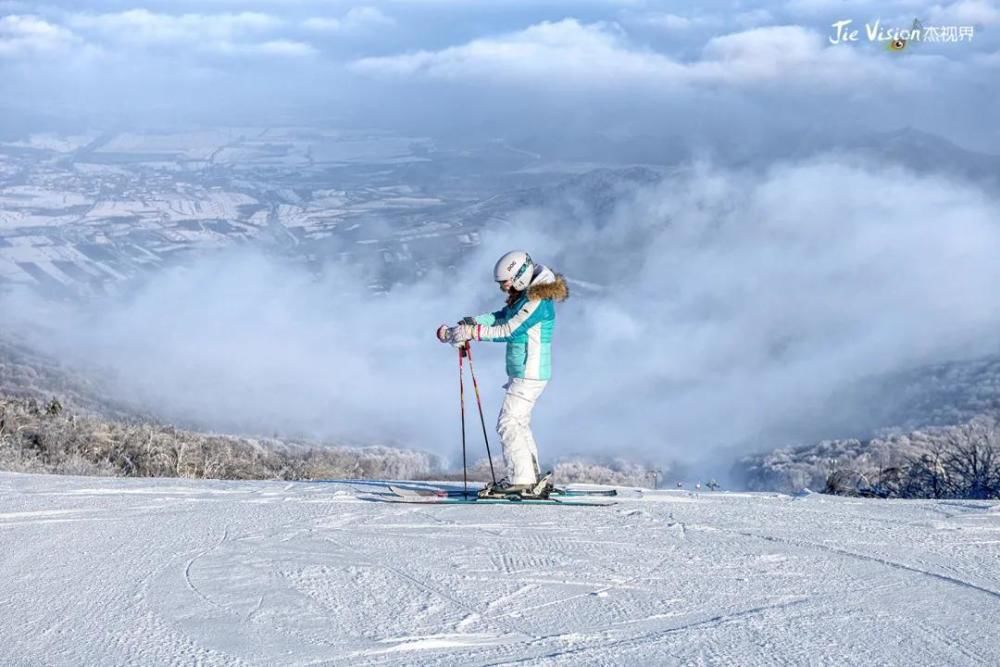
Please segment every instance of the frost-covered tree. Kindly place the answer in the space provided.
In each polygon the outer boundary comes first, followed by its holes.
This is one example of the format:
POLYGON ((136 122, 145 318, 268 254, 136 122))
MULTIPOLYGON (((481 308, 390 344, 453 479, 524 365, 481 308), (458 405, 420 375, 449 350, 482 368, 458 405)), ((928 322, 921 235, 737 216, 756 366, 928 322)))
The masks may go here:
POLYGON ((883 497, 934 498, 1000 498, 1000 429, 994 416, 981 416, 962 425, 930 429, 868 440, 824 441, 815 445, 747 457, 741 461, 738 471, 746 477, 748 486, 761 490, 769 488, 790 492, 806 486, 822 489, 831 494, 883 497))

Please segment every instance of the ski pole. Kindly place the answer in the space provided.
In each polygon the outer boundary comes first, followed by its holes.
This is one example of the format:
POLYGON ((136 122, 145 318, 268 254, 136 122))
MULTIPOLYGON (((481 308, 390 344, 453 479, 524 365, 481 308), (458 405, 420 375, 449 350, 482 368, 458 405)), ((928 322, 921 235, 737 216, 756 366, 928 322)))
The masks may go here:
MULTIPOLYGON (((468 497, 467 461, 466 450, 466 434, 465 421, 464 398, 464 379, 463 358, 465 355, 465 347, 461 345, 458 349, 459 379, 460 391, 462 451, 463 457, 463 474, 464 496, 468 497)), ((471 358, 470 360, 470 369, 471 367, 471 358)))
POLYGON ((467 355, 469 360, 470 373, 472 377, 484 439, 486 446, 492 479, 494 486, 497 484, 488 437, 485 425, 484 415, 479 392, 478 385, 474 371, 471 349, 471 344, 467 341, 465 345, 467 355))

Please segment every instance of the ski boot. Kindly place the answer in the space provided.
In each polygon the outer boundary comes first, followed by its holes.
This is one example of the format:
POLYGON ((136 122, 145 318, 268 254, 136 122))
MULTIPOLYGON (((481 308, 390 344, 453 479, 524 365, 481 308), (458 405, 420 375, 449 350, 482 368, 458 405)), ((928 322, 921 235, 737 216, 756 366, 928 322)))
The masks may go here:
POLYGON ((508 478, 504 478, 495 484, 490 483, 476 494, 481 498, 507 498, 514 496, 525 499, 547 499, 553 488, 551 481, 552 472, 549 472, 533 484, 511 484, 508 478))
POLYGON ((532 490, 532 497, 547 499, 554 488, 552 481, 552 471, 550 471, 540 477, 538 481, 532 490))

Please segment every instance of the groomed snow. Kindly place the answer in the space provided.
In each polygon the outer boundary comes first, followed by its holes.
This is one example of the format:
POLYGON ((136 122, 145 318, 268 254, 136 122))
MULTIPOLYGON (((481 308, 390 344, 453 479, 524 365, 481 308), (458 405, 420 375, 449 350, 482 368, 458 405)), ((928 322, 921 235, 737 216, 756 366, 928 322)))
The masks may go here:
POLYGON ((757 494, 651 492, 602 508, 388 504, 359 498, 380 488, 363 484, 138 480, 0 474, 0 665, 451 665, 896 664, 949 665, 1000 664, 1000 506, 988 502, 880 501, 757 494))

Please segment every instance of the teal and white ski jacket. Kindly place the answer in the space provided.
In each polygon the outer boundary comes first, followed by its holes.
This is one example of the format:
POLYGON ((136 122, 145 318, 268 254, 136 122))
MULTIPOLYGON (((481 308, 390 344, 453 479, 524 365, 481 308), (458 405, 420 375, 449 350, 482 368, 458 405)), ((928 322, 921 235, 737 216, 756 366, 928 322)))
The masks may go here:
POLYGON ((563 276, 555 274, 549 269, 539 265, 529 287, 513 301, 498 311, 477 316, 471 332, 474 339, 483 341, 506 342, 506 370, 509 377, 548 381, 551 377, 551 344, 556 315, 555 302, 565 300, 570 294, 563 276))

